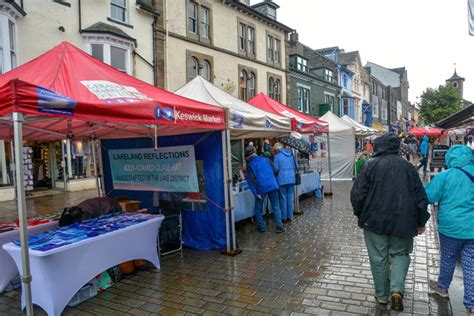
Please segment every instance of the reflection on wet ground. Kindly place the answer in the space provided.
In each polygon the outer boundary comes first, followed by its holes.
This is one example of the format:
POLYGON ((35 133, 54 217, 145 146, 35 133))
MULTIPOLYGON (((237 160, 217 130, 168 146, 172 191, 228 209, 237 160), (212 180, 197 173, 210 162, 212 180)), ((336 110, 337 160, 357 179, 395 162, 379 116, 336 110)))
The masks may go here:
MULTIPOLYGON (((401 313, 390 312, 387 307, 377 306, 372 296, 373 292, 370 268, 361 230, 357 226, 349 201, 349 194, 352 182, 334 183, 334 197, 321 203, 312 196, 301 200, 301 208, 305 212, 286 226, 287 232, 275 235, 273 219, 269 219, 269 229, 264 233, 258 233, 254 223, 239 223, 237 230, 239 246, 244 251, 236 257, 226 257, 215 251, 198 251, 186 249, 183 257, 176 255, 162 258, 161 271, 141 271, 124 279, 105 292, 73 308, 67 308, 65 315, 148 315, 152 314, 171 315, 220 315, 224 314, 243 315, 452 315, 448 301, 428 295, 428 279, 437 272, 438 254, 432 221, 425 235, 417 238, 411 267, 407 277, 407 291, 405 295, 405 311, 401 313)), ((0 295, 0 313, 18 313, 19 290, 0 295)))

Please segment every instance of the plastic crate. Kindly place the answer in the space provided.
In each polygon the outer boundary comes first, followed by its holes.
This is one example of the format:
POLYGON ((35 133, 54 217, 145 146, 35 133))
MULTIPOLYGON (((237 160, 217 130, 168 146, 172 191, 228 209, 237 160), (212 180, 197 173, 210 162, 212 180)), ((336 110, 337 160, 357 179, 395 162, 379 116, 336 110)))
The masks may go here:
POLYGON ((85 301, 86 300, 95 296, 98 294, 97 284, 97 280, 95 278, 81 288, 73 297, 68 304, 68 306, 72 307, 77 305, 85 301))

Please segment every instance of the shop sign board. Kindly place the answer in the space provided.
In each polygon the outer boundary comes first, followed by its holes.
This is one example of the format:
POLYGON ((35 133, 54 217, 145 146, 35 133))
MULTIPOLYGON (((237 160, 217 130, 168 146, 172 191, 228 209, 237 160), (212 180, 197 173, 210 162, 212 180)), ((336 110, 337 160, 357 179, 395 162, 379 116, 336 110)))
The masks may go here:
POLYGON ((109 150, 109 156, 112 179, 114 189, 142 191, 183 192, 199 192, 194 146, 193 145, 184 146, 164 147, 155 149, 153 148, 131 149, 109 150))

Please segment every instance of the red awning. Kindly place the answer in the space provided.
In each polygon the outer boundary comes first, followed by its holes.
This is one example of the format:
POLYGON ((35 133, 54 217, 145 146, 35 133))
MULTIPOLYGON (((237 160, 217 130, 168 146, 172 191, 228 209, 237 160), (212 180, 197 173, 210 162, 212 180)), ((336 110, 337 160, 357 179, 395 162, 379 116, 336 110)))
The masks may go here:
MULTIPOLYGON (((210 105, 185 98, 163 90, 139 80, 99 61, 68 42, 63 42, 49 51, 33 60, 5 74, 0 77, 0 117, 16 112, 25 114, 28 119, 25 124, 24 139, 60 139, 66 136, 81 137, 108 137, 145 136, 155 134, 155 125, 158 135, 180 134, 206 130, 221 130, 225 128, 225 113, 223 109, 210 105)), ((11 122, 6 118, 0 118, 0 139, 11 138, 11 122)))
POLYGON ((292 122, 292 130, 301 133, 311 133, 315 132, 324 133, 328 131, 328 123, 324 121, 320 120, 301 113, 269 97, 263 93, 259 93, 259 94, 247 102, 248 103, 265 111, 290 118, 292 122))
POLYGON ((426 135, 431 136, 438 136, 442 135, 443 131, 441 129, 437 128, 428 128, 428 134, 426 135))
POLYGON ((408 133, 414 136, 423 136, 428 135, 428 130, 425 129, 421 127, 415 127, 408 131, 408 133))

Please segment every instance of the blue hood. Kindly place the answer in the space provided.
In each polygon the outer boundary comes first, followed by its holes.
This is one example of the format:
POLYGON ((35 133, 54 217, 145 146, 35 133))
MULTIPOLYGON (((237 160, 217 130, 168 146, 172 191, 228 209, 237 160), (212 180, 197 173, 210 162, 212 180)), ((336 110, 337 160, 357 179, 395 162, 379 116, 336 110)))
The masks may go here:
POLYGON ((450 148, 445 157, 447 168, 451 168, 457 167, 461 168, 466 166, 472 164, 473 154, 472 155, 472 150, 468 146, 462 145, 455 145, 450 148))
POLYGON ((425 137, 424 135, 422 141, 425 142, 429 142, 429 137, 425 135, 425 137))
POLYGON ((279 150, 278 153, 280 153, 288 157, 291 157, 292 155, 291 151, 288 149, 283 148, 279 150))

